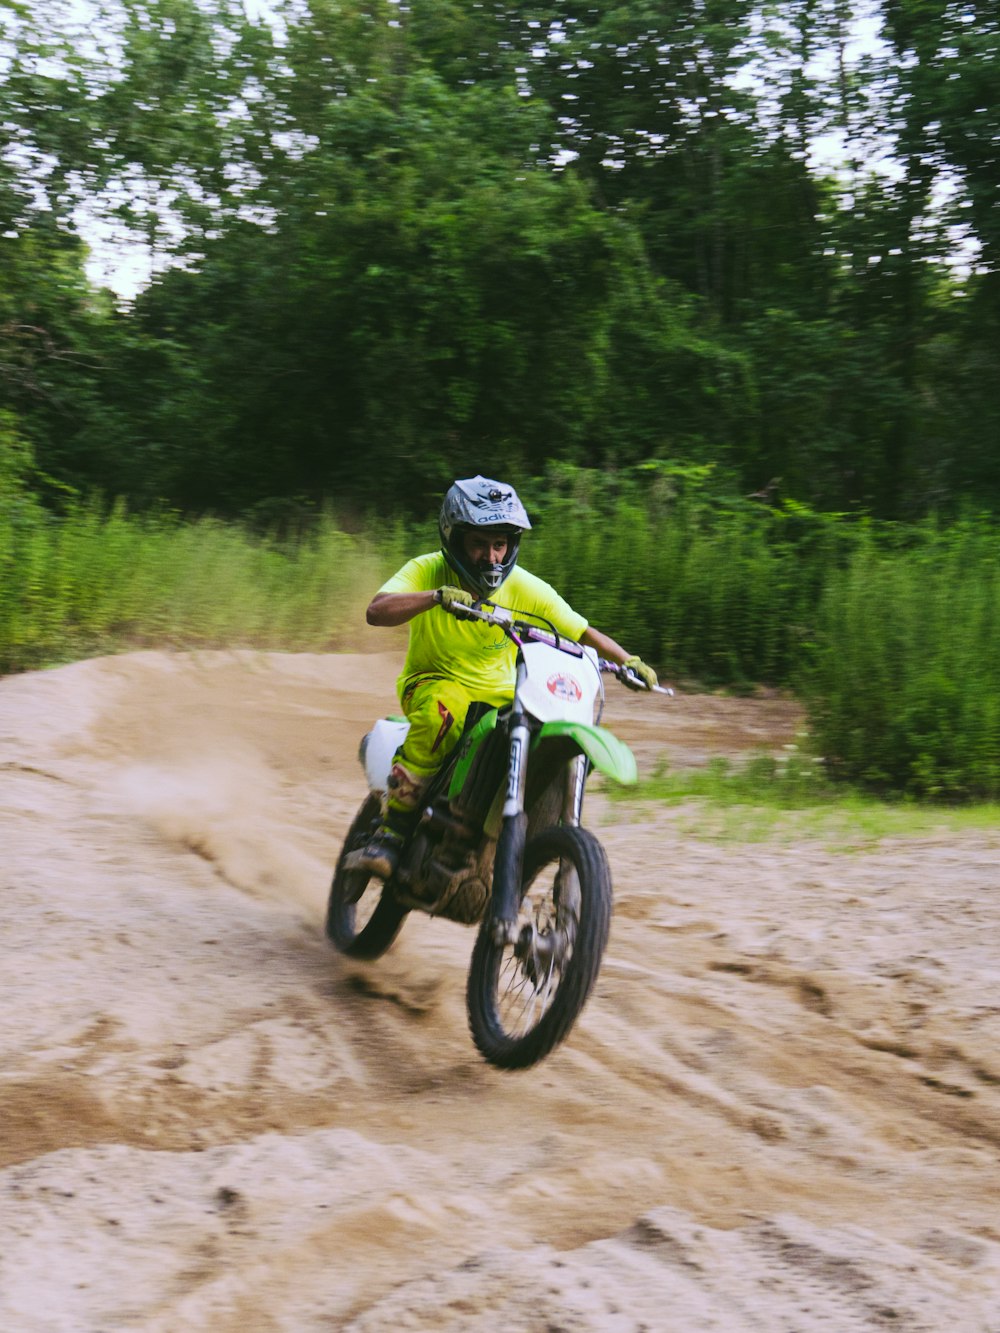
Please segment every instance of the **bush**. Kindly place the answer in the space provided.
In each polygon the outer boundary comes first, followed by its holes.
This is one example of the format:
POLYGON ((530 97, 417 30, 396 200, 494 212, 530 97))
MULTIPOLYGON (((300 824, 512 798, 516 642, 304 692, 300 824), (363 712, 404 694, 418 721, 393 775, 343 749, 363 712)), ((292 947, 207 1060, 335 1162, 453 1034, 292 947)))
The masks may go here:
POLYGON ((553 479, 538 526, 524 543, 524 564, 554 584, 588 620, 676 678, 681 675, 711 685, 738 686, 787 683, 797 663, 802 642, 810 633, 817 600, 827 568, 855 540, 851 525, 793 504, 776 509, 722 494, 712 469, 660 462, 612 475, 562 467, 553 479))
POLYGON ((909 547, 895 549, 867 540, 842 568, 830 569, 819 608, 816 644, 798 680, 807 703, 813 741, 833 774, 873 787, 938 799, 997 797, 1000 790, 1000 541, 989 522, 963 521, 944 531, 930 525, 911 533, 909 547))

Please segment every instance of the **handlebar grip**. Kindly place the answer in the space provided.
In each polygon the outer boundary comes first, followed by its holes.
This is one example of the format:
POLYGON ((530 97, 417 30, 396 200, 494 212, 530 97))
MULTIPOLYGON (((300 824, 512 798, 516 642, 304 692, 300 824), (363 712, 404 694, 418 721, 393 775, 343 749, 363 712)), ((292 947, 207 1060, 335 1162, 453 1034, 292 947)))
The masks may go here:
POLYGON ((624 675, 628 676, 630 681, 635 681, 639 691, 646 692, 654 692, 663 694, 672 697, 674 696, 674 690, 669 687, 664 687, 658 684, 650 686, 645 683, 638 675, 627 668, 622 668, 621 679, 624 675))
POLYGON ((434 590, 433 599, 435 604, 458 619, 479 618, 480 613, 476 612, 473 607, 457 601, 452 601, 446 604, 442 597, 442 587, 434 590))
POLYGON ((624 684, 634 683, 639 691, 660 693, 673 697, 675 691, 669 687, 664 687, 658 684, 650 687, 635 673, 623 665, 599 657, 599 666, 602 671, 614 675, 624 684))

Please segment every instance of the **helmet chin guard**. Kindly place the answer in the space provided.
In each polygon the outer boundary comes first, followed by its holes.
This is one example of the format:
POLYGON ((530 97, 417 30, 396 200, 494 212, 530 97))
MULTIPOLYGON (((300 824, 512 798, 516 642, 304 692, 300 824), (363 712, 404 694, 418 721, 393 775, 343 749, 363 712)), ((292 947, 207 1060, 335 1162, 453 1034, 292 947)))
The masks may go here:
POLYGON ((506 484, 478 475, 472 478, 455 481, 445 495, 440 513, 439 526, 443 555, 462 582, 482 600, 496 593, 515 566, 518 558, 521 533, 532 526, 515 490, 506 484), (498 564, 491 562, 473 563, 465 552, 464 533, 477 530, 502 529, 508 536, 508 546, 504 560, 498 564))

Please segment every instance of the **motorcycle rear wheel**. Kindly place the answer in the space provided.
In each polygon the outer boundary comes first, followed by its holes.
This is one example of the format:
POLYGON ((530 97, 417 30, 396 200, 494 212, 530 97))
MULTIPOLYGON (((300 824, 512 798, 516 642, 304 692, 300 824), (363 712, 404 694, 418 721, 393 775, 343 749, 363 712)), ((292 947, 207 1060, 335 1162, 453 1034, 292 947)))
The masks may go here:
POLYGON ((389 887, 380 879, 344 870, 344 862, 349 853, 364 846, 379 822, 381 811, 380 798, 372 792, 362 805, 349 830, 334 872, 328 902, 325 928, 327 937, 341 953, 356 959, 369 961, 380 957, 394 942, 408 911, 396 901, 389 887))
POLYGON ((544 1058, 567 1036, 587 1000, 596 980, 609 934, 612 900, 611 877, 605 852, 593 834, 575 826, 553 826, 529 841, 525 849, 523 883, 517 926, 518 944, 497 944, 489 914, 481 925, 473 951, 467 988, 468 1017, 474 1044, 488 1062, 503 1069, 527 1068, 544 1058))

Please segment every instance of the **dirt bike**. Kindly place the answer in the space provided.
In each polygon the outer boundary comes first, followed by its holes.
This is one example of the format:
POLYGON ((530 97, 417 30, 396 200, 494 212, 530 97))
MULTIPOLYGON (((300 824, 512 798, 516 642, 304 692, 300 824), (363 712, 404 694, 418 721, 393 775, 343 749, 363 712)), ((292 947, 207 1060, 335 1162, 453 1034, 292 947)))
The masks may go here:
POLYGON ((645 689, 638 677, 594 652, 512 612, 488 603, 450 608, 453 614, 498 628, 516 645, 516 683, 512 704, 501 709, 473 703, 460 741, 425 793, 420 819, 404 847, 397 871, 386 882, 347 866, 351 853, 365 845, 380 822, 382 801, 393 757, 409 726, 404 718, 381 718, 362 741, 360 756, 371 790, 349 830, 333 876, 326 919, 326 935, 341 952, 357 959, 374 960, 388 949, 412 909, 479 927, 467 982, 468 1019, 475 1045, 487 1061, 501 1068, 525 1068, 542 1059, 567 1036, 593 988, 608 938, 612 901, 611 877, 605 852, 595 836, 579 825, 587 776, 592 767, 623 784, 637 781, 632 751, 599 723, 603 702, 602 671, 645 689))

